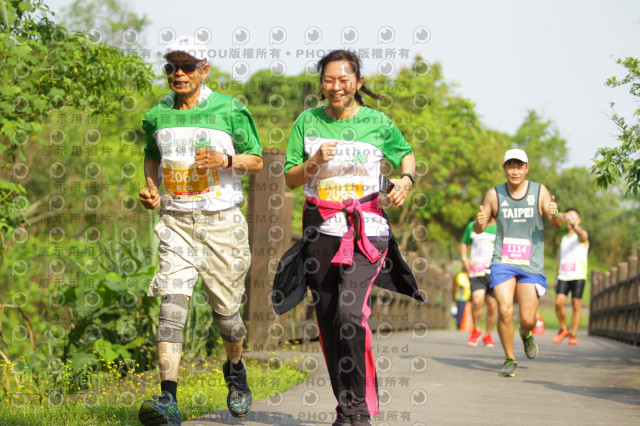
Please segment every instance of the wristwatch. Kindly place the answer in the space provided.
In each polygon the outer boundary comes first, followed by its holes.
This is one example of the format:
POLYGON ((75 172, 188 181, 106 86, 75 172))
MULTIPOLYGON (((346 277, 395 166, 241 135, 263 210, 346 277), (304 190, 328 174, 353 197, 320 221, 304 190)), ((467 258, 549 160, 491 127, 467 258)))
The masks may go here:
POLYGON ((402 178, 406 176, 409 177, 410 180, 413 186, 414 182, 415 184, 415 180, 412 174, 408 173, 405 173, 401 175, 401 179, 402 178))
POLYGON ((226 167, 223 167, 226 169, 231 167, 232 165, 232 155, 228 154, 230 155, 225 154, 228 161, 228 163, 226 167))

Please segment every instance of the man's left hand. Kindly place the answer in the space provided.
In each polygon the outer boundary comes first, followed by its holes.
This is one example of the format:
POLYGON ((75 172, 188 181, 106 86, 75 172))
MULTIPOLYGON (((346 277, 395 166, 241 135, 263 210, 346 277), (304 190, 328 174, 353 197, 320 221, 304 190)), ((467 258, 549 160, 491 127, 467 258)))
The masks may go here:
POLYGON ((210 148, 200 148, 195 151, 195 161, 197 169, 202 169, 221 168, 225 166, 226 154, 216 151, 210 148))
POLYGON ((555 201, 555 196, 551 196, 551 199, 547 207, 547 212, 552 216, 556 215, 558 212, 558 206, 556 202, 555 201))

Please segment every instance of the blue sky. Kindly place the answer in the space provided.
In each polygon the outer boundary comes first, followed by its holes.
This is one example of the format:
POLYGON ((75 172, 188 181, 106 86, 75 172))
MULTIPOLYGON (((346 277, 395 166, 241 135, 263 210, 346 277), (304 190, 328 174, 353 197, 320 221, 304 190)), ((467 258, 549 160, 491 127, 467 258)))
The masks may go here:
MULTIPOLYGON (((640 2, 628 0, 596 1, 546 1, 528 2, 499 0, 491 1, 396 1, 338 2, 324 1, 315 3, 273 0, 268 2, 189 2, 135 0, 131 3, 135 13, 146 14, 152 23, 139 37, 155 59, 163 49, 162 36, 186 34, 202 36, 212 53, 211 63, 241 79, 259 69, 270 68, 275 73, 298 74, 329 50, 344 47, 369 52, 371 57, 363 61, 365 74, 392 72, 409 64, 417 54, 430 63, 441 62, 446 81, 457 84, 457 92, 474 102, 484 124, 488 127, 513 134, 523 121, 528 109, 535 109, 546 119, 551 119, 570 148, 570 159, 565 166, 589 166, 598 147, 617 145, 615 126, 611 123, 609 102, 616 101, 616 110, 629 118, 638 105, 625 88, 612 89, 605 86, 606 79, 614 75, 623 76, 624 69, 615 63, 616 58, 629 56, 640 57, 640 2), (230 58, 235 51, 240 57, 230 58)), ((70 4, 69 0, 46 1, 55 13, 70 4)))

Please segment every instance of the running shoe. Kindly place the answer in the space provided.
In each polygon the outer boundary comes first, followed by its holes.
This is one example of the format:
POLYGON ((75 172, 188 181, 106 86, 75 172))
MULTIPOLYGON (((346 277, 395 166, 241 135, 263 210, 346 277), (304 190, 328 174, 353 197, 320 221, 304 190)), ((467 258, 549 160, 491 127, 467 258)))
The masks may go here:
POLYGON ((336 410, 337 414, 337 417, 332 426, 347 426, 351 425, 349 418, 343 413, 342 409, 339 405, 336 410))
POLYGON ((350 417, 351 423, 349 423, 353 426, 372 426, 371 420, 369 415, 355 415, 350 417))
POLYGON ((142 424, 147 426, 156 425, 168 425, 172 426, 181 425, 181 413, 177 406, 177 404, 171 393, 167 391, 163 391, 160 396, 153 396, 154 400, 150 400, 144 401, 139 410, 139 419, 142 424))
POLYGON ((577 335, 573 334, 571 334, 568 340, 568 343, 571 345, 577 345, 578 343, 577 335))
POLYGON ((552 342, 557 344, 562 342, 564 339, 565 338, 570 335, 570 331, 568 330, 559 330, 557 335, 553 337, 552 342))
POLYGON ((514 377, 517 366, 517 362, 514 359, 508 358, 506 358, 502 368, 500 371, 500 375, 507 377, 514 377))
POLYGON ((229 359, 223 364, 223 374, 229 390, 227 401, 227 405, 230 412, 234 417, 244 417, 252 410, 252 395, 247 382, 247 375, 246 370, 243 365, 243 369, 235 374, 232 374, 229 359))
POLYGON ((495 345, 494 340, 493 342, 492 335, 490 334, 486 334, 482 339, 486 347, 494 347, 495 345))
POLYGON ((532 359, 536 359, 538 352, 538 346, 535 340, 531 331, 529 332, 528 336, 524 336, 521 334, 522 330, 520 328, 520 335, 522 339, 524 346, 524 350, 527 358, 532 359))
POLYGON ((467 343, 472 346, 477 346, 479 338, 480 338, 482 333, 480 329, 475 329, 475 327, 472 331, 467 343))

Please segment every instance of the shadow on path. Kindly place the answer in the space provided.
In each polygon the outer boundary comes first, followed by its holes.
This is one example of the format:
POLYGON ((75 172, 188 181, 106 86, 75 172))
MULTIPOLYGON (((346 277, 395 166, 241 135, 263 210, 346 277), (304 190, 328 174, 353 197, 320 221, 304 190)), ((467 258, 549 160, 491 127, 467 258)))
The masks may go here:
MULTIPOLYGON (((501 367, 504 361, 502 358, 493 362, 487 362, 479 360, 476 358, 445 358, 431 357, 435 361, 447 365, 458 367, 476 371, 483 371, 492 372, 498 374, 501 367)), ((526 370, 527 366, 518 365, 518 370, 526 370)))
POLYGON ((606 387, 569 386, 547 381, 541 381, 525 380, 524 383, 528 383, 542 385, 553 390, 575 394, 582 396, 586 396, 604 399, 617 402, 640 406, 640 390, 628 388, 606 387))
POLYGON ((252 424, 260 424, 271 425, 275 424, 283 426, 324 425, 330 425, 333 421, 298 420, 290 414, 274 412, 256 411, 251 411, 248 416, 241 418, 234 417, 227 411, 218 411, 204 416, 187 420, 190 422, 198 422, 195 424, 210 425, 218 424, 227 425, 242 425, 246 422, 252 422, 252 424))

